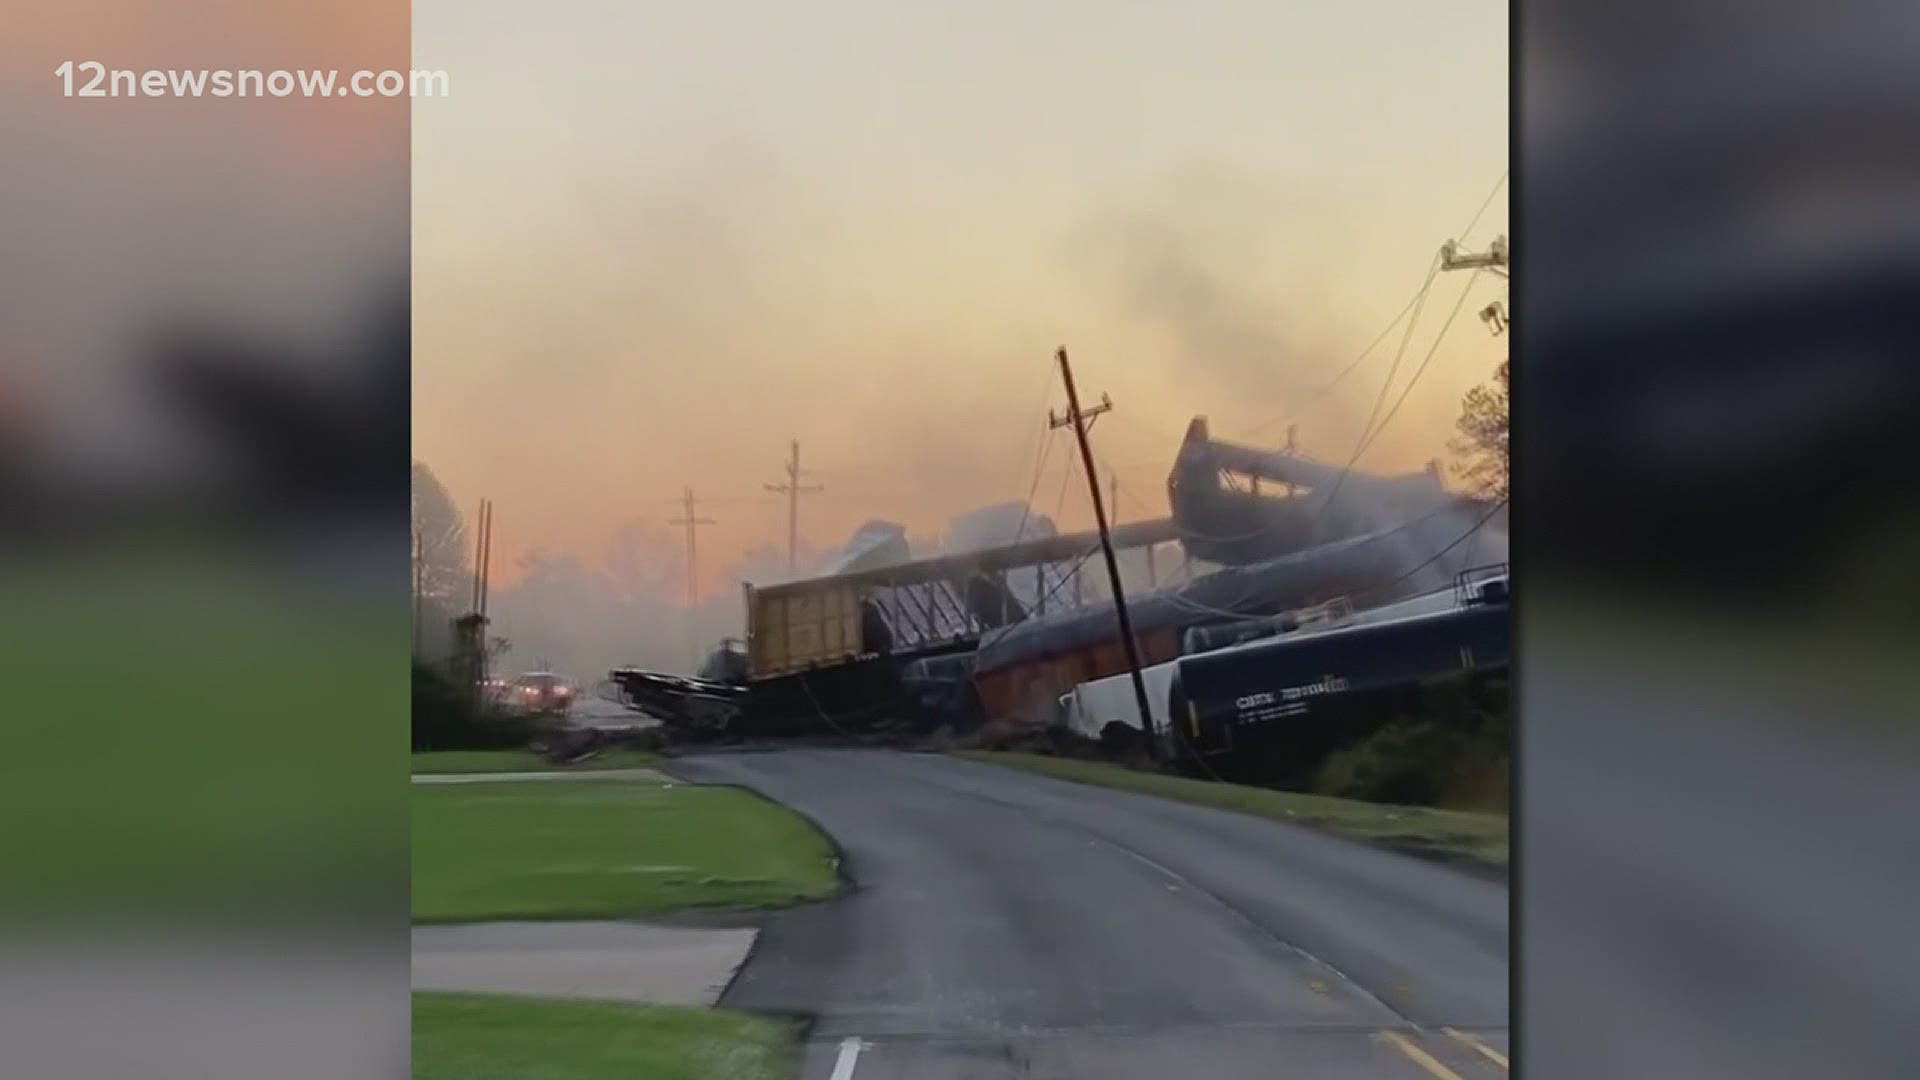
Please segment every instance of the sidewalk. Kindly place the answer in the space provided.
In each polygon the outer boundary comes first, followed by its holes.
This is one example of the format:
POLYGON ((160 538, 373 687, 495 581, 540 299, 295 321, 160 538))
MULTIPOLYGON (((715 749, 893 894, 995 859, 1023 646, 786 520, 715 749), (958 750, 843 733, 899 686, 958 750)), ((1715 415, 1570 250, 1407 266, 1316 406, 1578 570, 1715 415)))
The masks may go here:
POLYGON ((663 1005, 712 1006, 750 950, 758 931, 753 929, 701 929, 603 921, 599 922, 508 922, 412 928, 412 989, 507 993, 614 1000, 663 1005))

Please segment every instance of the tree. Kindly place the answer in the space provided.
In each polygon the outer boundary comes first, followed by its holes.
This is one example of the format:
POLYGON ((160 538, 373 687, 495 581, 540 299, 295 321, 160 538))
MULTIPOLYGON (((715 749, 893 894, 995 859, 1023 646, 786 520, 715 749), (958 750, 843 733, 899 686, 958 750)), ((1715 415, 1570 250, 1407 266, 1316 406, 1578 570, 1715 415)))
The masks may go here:
POLYGON ((1510 473, 1509 442, 1510 360, 1502 360, 1492 383, 1473 388, 1464 396, 1461 414, 1457 422, 1460 435, 1450 446, 1466 459, 1454 469, 1476 495, 1493 500, 1503 500, 1509 497, 1510 473))
POLYGON ((463 521, 448 493, 426 465, 415 460, 412 466, 411 547, 416 624, 414 642, 416 656, 446 658, 454 644, 451 621, 469 605, 471 594, 471 567, 463 521))
POLYGON ((423 596, 450 605, 466 590, 471 589, 471 563, 467 554, 464 522, 447 491, 425 464, 415 460, 412 466, 412 527, 417 587, 423 596))

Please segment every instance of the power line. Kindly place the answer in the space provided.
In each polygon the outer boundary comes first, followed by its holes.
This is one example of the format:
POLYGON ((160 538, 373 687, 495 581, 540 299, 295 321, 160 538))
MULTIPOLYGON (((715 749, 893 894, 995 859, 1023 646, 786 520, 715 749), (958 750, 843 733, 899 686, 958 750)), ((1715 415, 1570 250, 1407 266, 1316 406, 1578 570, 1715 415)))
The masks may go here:
POLYGON ((1064 460, 1061 481, 1056 496, 1056 503, 1053 512, 1053 521, 1057 529, 1063 514, 1065 493, 1073 470, 1072 460, 1070 457, 1064 460))
POLYGON ((1367 596, 1390 590, 1408 580, 1437 561, 1454 548, 1476 534, 1483 527, 1497 514, 1508 505, 1509 499, 1504 497, 1496 503, 1473 525, 1459 537, 1441 549, 1429 558, 1388 583, 1370 590, 1364 591, 1358 595, 1367 596))
POLYGON ((1050 452, 1054 429, 1050 423, 1051 413, 1047 406, 1051 393, 1052 371, 1043 364, 1039 398, 1036 409, 1044 411, 1042 426, 1037 429, 1036 461, 1033 479, 1023 507, 1022 518, 1016 530, 1014 542, 1018 543, 1023 535, 1030 515, 1032 498, 1037 489, 1047 456, 1050 452))
MULTIPOLYGON (((1363 439, 1373 426, 1403 359, 1432 284, 1441 268, 1441 258, 1437 253, 1416 301, 1412 314, 1407 321, 1401 341, 1367 418, 1361 428, 1363 439)), ((1336 480, 1336 490, 1341 482, 1336 480)))
POLYGON ((1022 504, 1022 515, 1012 542, 1017 545, 1024 536, 1024 531, 1031 516, 1032 502, 1044 472, 1046 460, 1049 455, 1053 439, 1051 423, 1044 432, 1040 445, 1040 453, 1036 462, 1029 490, 1022 504))
POLYGON ((1366 436, 1356 453, 1355 460, 1368 449, 1380 433, 1395 416, 1436 354, 1446 334, 1462 309, 1478 275, 1477 269, 1470 277, 1429 349, 1400 395, 1373 431, 1366 436))
POLYGON ((1503 169, 1501 174, 1466 226, 1457 235, 1462 238, 1470 234, 1509 177, 1510 169, 1503 169))
MULTIPOLYGON (((1433 278, 1431 273, 1428 278, 1366 347, 1331 379, 1313 391, 1280 420, 1267 422, 1250 429, 1249 434, 1262 434, 1278 424, 1290 423, 1296 420, 1354 371, 1387 337, 1400 322, 1422 299, 1433 278)), ((1508 179, 1511 170, 1505 169, 1462 230, 1457 235, 1463 238, 1471 233, 1508 179)))
MULTIPOLYGON (((1044 610, 1047 601, 1053 597, 1069 580, 1074 578, 1087 561, 1098 549, 1097 547, 1090 547, 1076 558, 1068 570, 1057 578, 1051 586, 1041 595, 1030 610, 1036 612, 1044 610)), ((981 642, 984 646, 1005 636, 1017 623, 987 631, 982 635, 981 642)), ((1044 618, 1044 614, 1029 617, 1044 618)))
MULTIPOLYGON (((1370 418, 1368 425, 1363 427, 1361 438, 1353 454, 1342 468, 1326 498, 1316 512, 1316 518, 1325 514, 1356 464, 1398 411, 1430 363, 1465 302, 1478 275, 1477 270, 1468 280, 1417 369, 1385 416, 1375 426, 1370 418)), ((1382 385, 1382 394, 1376 402, 1376 409, 1390 387, 1390 382, 1382 385)))
POLYGON ((1413 294, 1393 318, 1359 354, 1331 379, 1312 392, 1288 414, 1278 420, 1260 424, 1250 430, 1249 434, 1261 434, 1279 424, 1291 424, 1359 367, 1391 333, 1417 304, 1421 302, 1435 275, 1431 274, 1413 294))

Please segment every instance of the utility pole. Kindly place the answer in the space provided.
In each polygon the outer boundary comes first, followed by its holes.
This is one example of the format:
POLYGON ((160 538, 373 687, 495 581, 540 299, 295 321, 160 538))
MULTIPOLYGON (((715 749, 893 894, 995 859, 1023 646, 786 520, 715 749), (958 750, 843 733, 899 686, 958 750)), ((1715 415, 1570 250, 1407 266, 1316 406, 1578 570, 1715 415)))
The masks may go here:
POLYGON ((785 467, 787 481, 780 484, 764 484, 765 489, 769 492, 788 495, 789 505, 789 578, 797 573, 797 509, 800 495, 824 492, 823 485, 802 485, 799 481, 802 471, 800 464, 800 448, 797 440, 792 440, 789 459, 785 467))
POLYGON ((1078 443, 1089 488, 1134 692, 1149 755, 1156 759, 1160 756, 1152 710, 1141 673, 1138 651, 1126 605, 1118 564, 1112 544, 1094 462, 1087 436, 1089 420, 1113 408, 1110 400, 1103 392, 1101 404, 1086 412, 1081 409, 1067 353, 1063 346, 1056 353, 1068 401, 1067 416, 1057 418, 1049 411, 1050 428, 1072 425, 1078 443))
POLYGON ((475 549, 473 565, 470 611, 477 614, 480 606, 481 569, 484 552, 484 526, 487 510, 487 500, 482 497, 475 523, 475 549))
POLYGON ((490 594, 490 570, 494 513, 492 500, 484 500, 484 518, 481 524, 482 540, 482 552, 479 570, 480 589, 477 610, 479 617, 479 670, 482 683, 488 678, 490 667, 486 632, 488 624, 487 611, 490 594))
POLYGON ((456 654, 458 667, 471 682, 471 694, 482 695, 487 674, 486 609, 490 579, 492 500, 482 498, 476 518, 474 560, 472 575, 471 605, 468 613, 457 620, 456 654))
POLYGON ((681 501, 683 508, 683 517, 670 520, 669 524, 685 526, 686 533, 687 639, 695 671, 699 666, 698 646, 695 637, 694 621, 697 604, 697 528, 702 525, 713 525, 718 523, 712 519, 698 516, 696 509, 697 500, 691 487, 686 487, 681 501))
POLYGON ((490 586, 490 568, 492 521, 492 501, 483 497, 480 503, 475 530, 475 550, 470 611, 484 618, 490 586))
MULTIPOLYGON (((1457 241, 1449 240, 1440 248, 1441 270, 1486 270, 1503 278, 1509 277, 1510 257, 1506 237, 1502 235, 1495 238, 1485 253, 1461 253, 1457 241)), ((1510 315, 1504 303, 1496 299, 1480 310, 1478 314, 1494 336, 1499 336, 1510 328, 1510 315)))
POLYGON ((1464 269, 1483 269, 1507 278, 1510 260, 1506 236, 1495 237, 1486 253, 1461 253, 1458 242, 1454 240, 1447 241, 1441 248, 1441 269, 1448 271, 1464 269))

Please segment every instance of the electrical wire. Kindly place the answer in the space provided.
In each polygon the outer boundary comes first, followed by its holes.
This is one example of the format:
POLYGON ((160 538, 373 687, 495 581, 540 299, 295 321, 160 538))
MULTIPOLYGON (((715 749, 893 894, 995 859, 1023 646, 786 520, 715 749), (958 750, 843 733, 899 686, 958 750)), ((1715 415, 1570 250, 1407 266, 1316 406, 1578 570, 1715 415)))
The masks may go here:
MULTIPOLYGON (((1078 573, 1097 548, 1087 550, 1076 559, 1070 568, 1056 580, 1052 587, 1036 601, 1034 608, 1040 608, 1071 579, 1078 573)), ((1027 620, 991 629, 981 635, 979 647, 983 649, 994 641, 998 641, 1014 628, 1027 620), (989 634, 995 634, 996 630, 998 634, 989 639, 989 634)), ((1041 617, 1029 615, 1029 618, 1041 617)))
POLYGON ((1510 176, 1510 168, 1503 170, 1500 176, 1465 228, 1457 235, 1458 239, 1464 240, 1466 236, 1470 234, 1510 176))
POLYGON ((1473 536, 1504 508, 1508 505, 1509 498, 1502 498, 1487 510, 1485 514, 1461 535, 1428 558, 1391 581, 1358 594, 1363 598, 1391 591, 1443 557, 1450 551, 1473 536))
MULTIPOLYGON (((1282 419, 1261 424, 1251 429, 1249 434, 1260 434, 1280 425, 1295 421, 1349 375, 1385 340, 1392 331, 1422 299, 1434 276, 1431 272, 1428 278, 1390 321, 1361 352, 1330 380, 1312 392, 1286 416, 1282 419)), ((1456 235, 1462 240, 1472 232, 1510 175, 1509 169, 1503 171, 1464 229, 1456 235)))
POLYGON ((1017 544, 1021 542, 1026 527, 1031 516, 1032 502, 1043 475, 1047 458, 1054 441, 1049 421, 1049 429, 1043 434, 1040 446, 1040 454, 1036 462, 1029 490, 1022 504, 1022 516, 1016 530, 1012 543, 1017 544))
POLYGON ((1032 483, 1023 506, 1022 518, 1016 530, 1014 543, 1019 543, 1022 537, 1030 515, 1032 498, 1038 487, 1053 440, 1052 411, 1046 407, 1051 394, 1052 369, 1048 366, 1042 366, 1041 373, 1039 401, 1036 408, 1044 413, 1038 435, 1040 441, 1032 483))
POLYGON ((1373 431, 1364 438, 1352 461, 1357 461, 1395 416, 1435 356, 1445 336, 1463 308, 1466 300, 1479 276, 1480 271, 1476 269, 1469 277, 1465 286, 1429 349, 1400 395, 1373 431))
MULTIPOLYGON (((1361 445, 1341 469, 1326 495, 1318 500, 1319 506, 1309 524, 1317 523, 1340 490, 1367 445, 1366 434, 1373 424, 1391 388, 1393 378, 1402 362, 1426 299, 1441 268, 1441 256, 1437 252, 1422 284, 1408 304, 1349 367, 1349 371, 1387 336, 1403 317, 1410 313, 1401 341, 1366 422, 1362 427, 1363 439, 1361 445)), ((1243 543, 1269 534, 1281 527, 1278 523, 1260 527, 1238 536, 1214 536, 1175 526, 1183 538, 1213 543, 1243 543)))
POLYGON ((1295 421, 1359 367, 1415 307, 1423 298, 1435 275, 1430 273, 1427 279, 1414 293, 1393 318, 1359 354, 1331 379, 1312 392, 1287 415, 1278 420, 1257 425, 1249 431, 1249 435, 1261 435, 1275 427, 1295 421))
POLYGON ((1056 505, 1051 518, 1057 527, 1060 521, 1064 507, 1064 500, 1069 482, 1072 477, 1074 470, 1073 458, 1070 454, 1065 461, 1060 484, 1056 496, 1056 505))
MULTIPOLYGON (((1290 422, 1295 419, 1353 370, 1377 347, 1408 312, 1413 311, 1413 317, 1409 319, 1398 351, 1373 405, 1367 422, 1362 425, 1362 449, 1351 459, 1334 486, 1335 493, 1344 481, 1345 470, 1350 469, 1378 431, 1374 426, 1374 418, 1378 415, 1380 407, 1390 389, 1405 350, 1418 319, 1418 310, 1423 307, 1425 298, 1441 267, 1441 256, 1436 254, 1434 263, 1421 287, 1396 316, 1362 352, 1328 383, 1318 390, 1292 412, 1282 423, 1290 422)), ((1470 234, 1477 225, 1509 177, 1511 169, 1505 168, 1465 226, 1456 236, 1461 239, 1470 234)), ((1403 401, 1418 377, 1417 372, 1415 378, 1408 383, 1399 400, 1403 401)), ((1268 425, 1263 425, 1255 432, 1267 430, 1268 425)), ((1397 400, 1393 411, 1397 411, 1399 402, 1397 400)), ((1379 427, 1384 427, 1386 421, 1382 420, 1379 427)), ((1478 278, 1477 269, 1472 277, 1478 278)), ((1421 371, 1426 367, 1423 360, 1421 371)), ((1463 289, 1462 302, 1466 293, 1463 289)), ((1451 315, 1448 321, 1449 326, 1452 320, 1451 315)), ((1427 359, 1431 360, 1431 350, 1427 359)))

